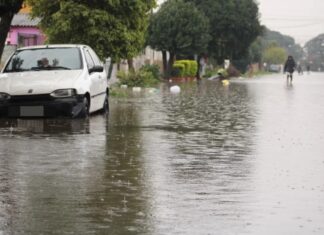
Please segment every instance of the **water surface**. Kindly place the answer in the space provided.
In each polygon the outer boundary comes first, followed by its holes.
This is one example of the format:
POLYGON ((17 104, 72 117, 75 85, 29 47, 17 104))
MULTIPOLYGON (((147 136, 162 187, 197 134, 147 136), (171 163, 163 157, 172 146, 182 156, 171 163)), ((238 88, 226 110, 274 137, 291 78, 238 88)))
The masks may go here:
POLYGON ((172 84, 163 85, 153 92, 149 90, 133 94, 128 98, 112 98, 110 102, 111 112, 109 116, 95 115, 87 120, 49 119, 36 119, 0 120, 0 234, 123 234, 146 235, 183 234, 247 234, 251 235, 294 234, 324 234, 324 108, 324 74, 312 74, 296 77, 292 86, 287 84, 281 75, 245 80, 234 80, 228 87, 214 81, 207 81, 181 84, 181 94, 170 94, 169 88, 172 84))

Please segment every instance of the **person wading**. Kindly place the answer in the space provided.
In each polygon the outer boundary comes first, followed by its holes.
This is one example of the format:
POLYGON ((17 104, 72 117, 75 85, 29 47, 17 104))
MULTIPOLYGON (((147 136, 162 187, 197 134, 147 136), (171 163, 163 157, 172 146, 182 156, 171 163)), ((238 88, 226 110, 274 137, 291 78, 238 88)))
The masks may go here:
POLYGON ((292 83, 293 77, 293 73, 296 67, 296 64, 292 56, 290 55, 289 55, 285 63, 284 68, 284 73, 287 73, 287 82, 288 82, 292 83))

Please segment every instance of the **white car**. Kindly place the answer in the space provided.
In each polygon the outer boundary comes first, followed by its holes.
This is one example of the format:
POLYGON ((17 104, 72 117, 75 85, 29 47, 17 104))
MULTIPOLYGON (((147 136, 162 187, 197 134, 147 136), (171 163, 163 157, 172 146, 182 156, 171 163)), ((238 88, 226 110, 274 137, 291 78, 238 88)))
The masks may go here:
POLYGON ((0 74, 0 117, 54 117, 58 116, 79 117, 83 118, 94 112, 101 110, 108 112, 109 108, 109 90, 106 72, 100 60, 96 54, 89 46, 83 45, 73 45, 66 44, 62 45, 49 45, 26 47, 18 49, 8 60, 0 74))

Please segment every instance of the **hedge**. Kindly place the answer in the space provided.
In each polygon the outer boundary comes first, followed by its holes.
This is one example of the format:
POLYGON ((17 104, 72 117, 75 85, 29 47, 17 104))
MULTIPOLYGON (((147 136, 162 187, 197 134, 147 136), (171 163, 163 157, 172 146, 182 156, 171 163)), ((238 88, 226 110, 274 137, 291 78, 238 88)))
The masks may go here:
POLYGON ((174 71, 174 75, 177 76, 183 77, 185 73, 185 65, 180 63, 174 63, 173 66, 174 71), (178 72, 175 72, 176 71, 178 72))
POLYGON ((117 74, 117 78, 118 78, 121 85, 126 85, 130 87, 138 87, 136 86, 143 87, 150 87, 155 85, 158 84, 159 80, 159 75, 156 70, 155 66, 150 66, 146 65, 142 67, 137 71, 131 71, 127 72, 123 71, 118 71, 117 74))
POLYGON ((182 76, 191 77, 195 77, 197 73, 198 67, 198 65, 196 61, 194 60, 177 60, 179 61, 175 61, 174 65, 173 63, 173 68, 178 69, 180 72, 179 76, 184 77, 182 76))

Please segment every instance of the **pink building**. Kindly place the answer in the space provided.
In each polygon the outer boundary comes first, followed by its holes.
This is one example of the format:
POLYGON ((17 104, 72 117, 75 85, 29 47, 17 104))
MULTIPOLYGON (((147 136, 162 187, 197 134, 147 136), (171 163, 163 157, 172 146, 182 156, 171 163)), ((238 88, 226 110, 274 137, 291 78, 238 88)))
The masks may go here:
POLYGON ((7 45, 14 45, 18 47, 34 45, 39 45, 44 44, 45 38, 45 36, 38 27, 39 19, 31 19, 28 13, 19 13, 14 16, 14 17, 12 21, 10 30, 7 37, 6 42, 7 45))

